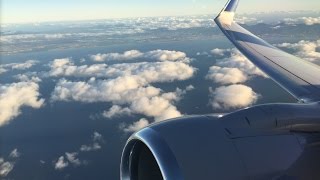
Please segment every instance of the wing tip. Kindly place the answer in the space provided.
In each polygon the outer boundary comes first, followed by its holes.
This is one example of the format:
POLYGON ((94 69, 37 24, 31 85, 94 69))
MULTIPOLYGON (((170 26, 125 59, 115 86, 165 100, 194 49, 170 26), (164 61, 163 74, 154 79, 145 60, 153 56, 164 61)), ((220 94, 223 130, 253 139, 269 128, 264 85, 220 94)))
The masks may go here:
POLYGON ((219 14, 215 19, 215 20, 218 24, 222 23, 223 24, 229 24, 229 25, 233 22, 235 13, 238 6, 240 0, 229 0, 226 4, 225 6, 219 14))
POLYGON ((225 7, 223 11, 232 12, 236 12, 239 2, 239 0, 229 0, 225 7))

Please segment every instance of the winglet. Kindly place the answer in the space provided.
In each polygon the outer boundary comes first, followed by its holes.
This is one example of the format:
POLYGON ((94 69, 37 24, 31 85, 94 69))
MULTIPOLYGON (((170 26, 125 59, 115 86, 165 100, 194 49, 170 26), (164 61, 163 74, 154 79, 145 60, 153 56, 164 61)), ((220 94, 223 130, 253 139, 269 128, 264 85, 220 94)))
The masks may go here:
POLYGON ((218 16, 215 20, 218 24, 225 25, 231 25, 234 19, 235 13, 238 6, 240 0, 229 0, 226 5, 222 10, 218 16))
POLYGON ((231 12, 236 12, 237 7, 238 7, 239 0, 229 0, 229 1, 226 6, 225 5, 224 11, 231 12))

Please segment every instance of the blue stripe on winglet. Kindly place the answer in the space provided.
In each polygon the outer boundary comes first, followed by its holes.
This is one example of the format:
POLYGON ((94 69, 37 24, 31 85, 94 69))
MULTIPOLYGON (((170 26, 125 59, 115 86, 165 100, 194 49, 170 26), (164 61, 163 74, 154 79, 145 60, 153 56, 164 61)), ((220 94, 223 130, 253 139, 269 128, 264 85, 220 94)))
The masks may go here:
POLYGON ((263 46, 268 47, 274 49, 275 47, 266 42, 261 39, 251 35, 239 32, 234 31, 226 30, 226 32, 230 37, 235 39, 236 41, 240 41, 247 42, 263 46))
POLYGON ((235 12, 237 8, 239 1, 240 0, 231 0, 228 4, 226 8, 225 7, 225 11, 231 12, 235 12))

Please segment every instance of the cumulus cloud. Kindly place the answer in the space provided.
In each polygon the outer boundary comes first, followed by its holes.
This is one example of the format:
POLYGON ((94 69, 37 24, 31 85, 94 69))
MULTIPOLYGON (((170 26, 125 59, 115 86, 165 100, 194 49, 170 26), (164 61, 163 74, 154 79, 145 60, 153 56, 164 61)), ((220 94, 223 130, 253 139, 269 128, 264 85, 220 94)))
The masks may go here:
POLYGON ((134 111, 138 113, 143 114, 147 116, 155 117, 156 121, 158 121, 173 118, 182 116, 181 115, 181 114, 174 105, 171 104, 171 102, 161 97, 156 96, 151 98, 143 97, 132 103, 131 108, 134 111))
POLYGON ((132 111, 128 108, 122 108, 121 106, 117 105, 113 105, 108 111, 104 111, 103 114, 103 116, 110 119, 111 118, 119 116, 127 115, 131 115, 132 111))
POLYGON ((130 76, 128 77, 121 77, 109 80, 97 80, 93 78, 87 82, 73 82, 65 80, 64 79, 59 81, 52 95, 52 100, 57 101, 72 101, 70 100, 85 102, 111 102, 117 105, 129 105, 130 109, 123 110, 115 107, 104 114, 110 117, 120 111, 125 112, 131 112, 154 117, 158 120, 177 117, 181 115, 181 114, 172 103, 178 100, 183 93, 184 92, 180 90, 170 93, 161 93, 161 89, 150 86, 149 85, 145 86, 144 81, 130 76))
POLYGON ((61 79, 57 84, 51 97, 51 101, 78 101, 90 103, 97 102, 111 102, 115 105, 109 110, 103 113, 104 117, 110 118, 119 115, 135 113, 142 114, 149 116, 154 117, 158 120, 180 116, 181 114, 172 103, 178 101, 181 96, 181 92, 177 91, 172 93, 163 93, 161 89, 151 86, 150 83, 165 82, 170 82, 180 80, 185 80, 191 78, 195 72, 194 68, 182 61, 186 59, 187 54, 169 51, 164 53, 157 50, 146 53, 153 57, 158 59, 163 62, 148 62, 125 64, 117 64, 108 66, 107 64, 99 64, 88 66, 75 66, 69 58, 65 59, 60 59, 54 60, 51 64, 51 70, 49 74, 52 76, 99 77, 105 77, 111 79, 103 80, 99 80, 92 78, 86 82, 81 81, 77 82, 69 81, 65 79, 61 79), (143 106, 149 106, 148 108, 143 106))
POLYGON ((33 73, 19 74, 18 74, 14 76, 14 78, 20 81, 25 82, 33 82, 38 83, 42 81, 43 80, 38 77, 36 72, 33 73))
POLYGON ((212 98, 210 102, 213 108, 222 109, 240 108, 249 106, 255 103, 258 99, 259 95, 254 92, 250 87, 243 85, 231 85, 229 86, 223 86, 218 88, 214 90, 211 89, 212 98))
POLYGON ((254 75, 259 76, 266 77, 268 76, 264 73, 258 68, 236 49, 226 49, 228 50, 224 50, 225 54, 227 57, 223 59, 218 60, 217 65, 218 66, 233 68, 237 68, 248 75, 254 75))
POLYGON ((14 158, 19 158, 21 154, 20 155, 20 151, 19 153, 17 149, 15 149, 10 153, 9 157, 14 158))
POLYGON ((190 85, 186 87, 186 91, 191 91, 195 89, 196 88, 192 85, 190 85))
POLYGON ((2 158, 0 158, 0 177, 5 177, 12 171, 14 167, 14 163, 10 162, 7 161, 7 162, 2 158))
POLYGON ((83 145, 80 147, 80 151, 87 152, 100 150, 101 148, 100 144, 96 143, 94 143, 90 145, 83 145))
POLYGON ((214 56, 218 56, 223 57, 227 54, 225 53, 228 53, 232 50, 230 49, 224 49, 216 48, 210 51, 214 56))
POLYGON ((257 76, 268 77, 259 69, 238 51, 234 49, 215 49, 210 52, 216 57, 219 58, 215 66, 210 67, 209 71, 206 78, 220 84, 227 85, 230 86, 225 86, 219 87, 214 90, 210 87, 210 97, 211 95, 210 103, 214 109, 226 109, 239 108, 246 107, 253 104, 257 101, 259 96, 249 87, 244 85, 238 84, 245 82, 253 76, 257 76))
POLYGON ((95 131, 93 135, 93 141, 97 142, 101 141, 99 142, 104 142, 103 136, 99 133, 95 131))
MULTIPOLYGON (((54 168, 57 170, 62 170, 70 166, 77 167, 82 165, 86 165, 89 163, 85 160, 80 160, 79 156, 80 154, 85 152, 96 151, 101 149, 101 147, 100 143, 104 143, 104 139, 102 135, 100 133, 96 132, 94 132, 92 136, 92 144, 88 145, 82 145, 78 151, 74 152, 67 152, 62 156, 59 157, 58 160, 54 161, 54 168)), ((45 163, 44 161, 40 163, 45 163)))
POLYGON ((123 129, 124 132, 134 132, 138 131, 143 128, 148 126, 149 125, 149 121, 147 119, 143 118, 139 120, 140 121, 135 122, 132 124, 124 128, 123 129))
POLYGON ((95 55, 91 55, 90 58, 94 61, 100 62, 107 61, 122 61, 133 60, 139 58, 149 59, 153 60, 162 61, 173 61, 190 62, 191 59, 187 57, 185 53, 183 52, 178 51, 160 50, 155 50, 144 53, 141 52, 137 50, 132 50, 121 53, 114 53, 102 54, 100 53, 95 55))
POLYGON ((63 79, 58 82, 52 94, 52 100, 57 101, 78 101, 91 103, 94 102, 110 102, 119 103, 123 104, 134 100, 142 96, 147 96, 147 97, 156 95, 160 93, 160 89, 148 86, 149 87, 143 87, 146 83, 138 78, 129 76, 119 77, 115 79, 107 80, 96 80, 95 78, 91 78, 88 82, 74 82, 63 79))
POLYGON ((102 54, 100 53, 95 55, 91 55, 90 58, 94 61, 100 62, 105 61, 119 61, 130 60, 138 58, 144 56, 142 55, 144 54, 137 50, 129 50, 131 51, 127 51, 122 54, 118 53, 114 53, 102 54))
POLYGON ((3 68, 0 67, 0 74, 2 74, 6 72, 7 72, 7 70, 3 68))
MULTIPOLYGON (((161 62, 153 62, 127 63, 109 65, 105 64, 100 64, 76 66, 70 58, 58 59, 54 60, 50 65, 51 69, 48 75, 58 77, 92 77, 87 81, 79 81, 75 82, 64 79, 59 80, 51 96, 52 102, 57 101, 77 101, 89 103, 100 102, 109 102, 114 104, 109 110, 103 112, 103 116, 107 118, 111 118, 123 115, 140 114, 155 118, 156 121, 182 116, 174 105, 186 91, 178 89, 174 92, 164 93, 161 89, 151 86, 152 83, 159 83, 186 80, 192 77, 195 73, 196 69, 189 65, 190 60, 185 53, 176 51, 160 50, 155 50, 144 53, 136 51, 125 52, 124 54, 108 54, 99 60, 116 59, 127 60, 128 58, 145 57, 156 60, 161 62), (99 77, 108 78, 104 80, 94 78, 99 77)), ((190 86, 186 89, 192 90, 194 87, 190 86)))
POLYGON ((83 145, 80 147, 80 151, 83 152, 87 152, 100 150, 101 148, 101 147, 100 143, 104 143, 104 139, 102 135, 100 133, 96 132, 95 131, 92 137, 92 144, 87 145, 83 145))
POLYGON ((86 164, 86 161, 81 161, 78 157, 77 158, 78 154, 79 153, 75 152, 70 153, 66 152, 65 155, 66 158, 70 164, 76 167, 81 165, 86 164))
POLYGON ((51 65, 51 69, 49 73, 50 76, 63 76, 86 77, 100 77, 113 78, 121 76, 138 76, 146 81, 150 83, 155 82, 168 82, 176 80, 185 80, 193 76, 196 69, 187 64, 182 62, 148 62, 125 64, 117 64, 109 66, 106 64, 97 64, 89 66, 87 65, 79 66, 75 66, 71 60, 67 58, 68 59, 59 59, 55 60, 51 65))
POLYGON ((16 162, 20 156, 20 154, 17 149, 14 149, 9 155, 8 159, 11 159, 6 161, 3 157, 0 157, 0 178, 3 177, 3 178, 7 176, 14 168, 16 162))
POLYGON ((54 166, 56 170, 62 170, 69 166, 69 164, 67 160, 65 160, 64 156, 60 156, 58 160, 56 162, 54 166))
POLYGON ((255 24, 259 22, 260 23, 263 21, 258 21, 256 18, 252 17, 241 16, 237 16, 235 20, 237 22, 240 24, 255 24))
POLYGON ((206 77, 208 79, 218 83, 225 84, 232 84, 241 83, 247 81, 248 78, 247 75, 237 68, 224 68, 217 66, 213 66, 211 67, 210 67, 209 71, 206 77))
POLYGON ((11 120, 21 114, 20 108, 24 106, 27 106, 38 109, 39 108, 44 104, 44 99, 39 99, 40 94, 39 91, 39 85, 33 82, 20 82, 18 83, 6 84, 0 85, 0 126, 2 126, 6 124, 11 120))
POLYGON ((284 23, 288 24, 289 25, 295 25, 300 24, 311 25, 320 24, 320 17, 300 17, 298 18, 286 18, 284 19, 284 23))
POLYGON ((320 61, 320 53, 318 50, 320 47, 320 40, 314 41, 306 41, 302 40, 297 43, 286 43, 278 44, 277 46, 281 48, 285 48, 289 49, 294 50, 296 56, 297 56, 306 60, 314 62, 319 61, 320 61))
POLYGON ((30 68, 38 63, 39 63, 39 61, 33 60, 29 60, 23 63, 13 63, 0 65, 0 73, 1 71, 4 72, 8 70, 8 69, 17 70, 25 70, 30 68))

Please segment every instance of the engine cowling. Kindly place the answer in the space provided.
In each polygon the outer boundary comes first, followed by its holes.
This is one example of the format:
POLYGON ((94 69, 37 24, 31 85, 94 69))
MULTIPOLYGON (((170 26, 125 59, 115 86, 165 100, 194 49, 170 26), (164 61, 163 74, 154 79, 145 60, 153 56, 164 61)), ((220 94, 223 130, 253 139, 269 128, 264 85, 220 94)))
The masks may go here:
POLYGON ((225 130, 219 126, 218 117, 196 116, 192 116, 168 121, 146 128, 132 136, 129 140, 123 152, 121 167, 121 179, 126 180, 153 180, 162 179, 171 180, 194 179, 208 179, 209 176, 213 179, 239 179, 239 177, 246 177, 245 173, 246 171, 242 164, 235 147, 226 134, 225 130))
POLYGON ((320 119, 319 102, 311 105, 287 104, 274 104, 258 106, 246 109, 220 117, 216 116, 191 116, 165 121, 146 128, 132 135, 124 148, 121 165, 121 180, 180 180, 217 179, 306 179, 320 179, 320 159, 319 129, 320 119))

